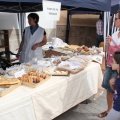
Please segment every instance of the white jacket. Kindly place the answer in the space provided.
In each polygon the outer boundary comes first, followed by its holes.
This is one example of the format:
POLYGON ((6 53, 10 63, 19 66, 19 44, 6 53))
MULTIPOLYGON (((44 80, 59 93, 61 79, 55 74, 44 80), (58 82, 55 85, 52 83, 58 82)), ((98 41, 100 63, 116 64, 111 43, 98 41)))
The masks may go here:
POLYGON ((44 34, 44 29, 40 27, 38 27, 38 28, 33 34, 32 36, 30 29, 30 26, 25 28, 24 41, 22 49, 20 56, 20 61, 21 63, 30 61, 30 59, 31 61, 33 57, 41 57, 39 58, 43 57, 42 52, 42 47, 38 47, 34 50, 32 50, 32 46, 37 43, 42 42, 44 34))

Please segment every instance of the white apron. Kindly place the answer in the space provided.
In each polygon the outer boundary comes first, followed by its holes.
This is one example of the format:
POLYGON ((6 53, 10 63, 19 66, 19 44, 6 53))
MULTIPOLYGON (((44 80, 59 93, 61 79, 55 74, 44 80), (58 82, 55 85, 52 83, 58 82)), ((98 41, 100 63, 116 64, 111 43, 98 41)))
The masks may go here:
POLYGON ((42 41, 43 39, 44 33, 44 29, 40 27, 38 27, 38 28, 33 34, 32 36, 30 29, 30 25, 29 27, 26 27, 25 30, 24 41, 22 49, 20 56, 20 61, 21 63, 30 61, 30 59, 31 61, 33 57, 37 57, 42 58, 43 57, 42 52, 42 47, 38 47, 34 50, 31 49, 33 45, 42 41))

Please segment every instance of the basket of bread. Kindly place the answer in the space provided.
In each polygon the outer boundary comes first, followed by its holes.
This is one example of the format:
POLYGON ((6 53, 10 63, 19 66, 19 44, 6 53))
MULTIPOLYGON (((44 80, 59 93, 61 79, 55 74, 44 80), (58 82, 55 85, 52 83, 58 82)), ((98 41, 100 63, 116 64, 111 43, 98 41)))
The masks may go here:
POLYGON ((22 84, 26 85, 30 87, 34 87, 34 88, 39 86, 45 82, 50 78, 50 75, 49 74, 41 73, 40 73, 36 71, 29 71, 25 74, 24 74, 20 77, 17 78, 22 82, 22 84))

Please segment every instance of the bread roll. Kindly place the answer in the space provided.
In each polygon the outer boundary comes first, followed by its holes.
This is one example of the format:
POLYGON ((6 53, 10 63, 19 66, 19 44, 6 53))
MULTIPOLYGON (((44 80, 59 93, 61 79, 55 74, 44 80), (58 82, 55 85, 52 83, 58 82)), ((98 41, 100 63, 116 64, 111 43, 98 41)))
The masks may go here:
POLYGON ((21 82, 17 79, 4 79, 4 78, 0 80, 0 86, 8 85, 12 85, 20 83, 21 82))

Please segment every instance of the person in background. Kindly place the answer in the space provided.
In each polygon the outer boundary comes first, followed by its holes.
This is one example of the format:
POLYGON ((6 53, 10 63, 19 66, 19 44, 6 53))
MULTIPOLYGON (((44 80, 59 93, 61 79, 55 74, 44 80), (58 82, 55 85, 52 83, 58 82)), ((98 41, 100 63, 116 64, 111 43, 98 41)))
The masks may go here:
POLYGON ((41 58, 43 57, 42 52, 42 46, 46 44, 47 40, 46 42, 46 34, 45 30, 38 25, 39 19, 39 18, 38 14, 34 13, 30 13, 28 16, 28 22, 30 26, 26 27, 24 30, 22 40, 20 46, 18 50, 17 57, 20 56, 20 63, 27 62, 31 60, 32 60, 33 57, 37 57, 41 58))
POLYGON ((100 13, 99 19, 96 23, 96 47, 99 47, 99 44, 104 41, 103 37, 104 31, 104 25, 102 19, 102 15, 100 13))
POLYGON ((116 51, 114 55, 112 66, 113 71, 114 70, 117 70, 119 74, 118 78, 115 80, 116 79, 110 80, 110 85, 111 87, 114 91, 114 98, 113 96, 114 100, 113 107, 108 114, 106 118, 106 120, 120 120, 120 51, 116 51))
MULTIPOLYGON (((103 80, 102 87, 106 89, 107 90, 106 94, 107 102, 108 107, 107 110, 99 114, 98 117, 102 118, 106 116, 107 116, 107 115, 113 106, 113 97, 114 91, 111 89, 110 84, 110 80, 115 80, 117 78, 118 74, 119 73, 115 70, 114 69, 113 71, 111 66, 113 61, 111 60, 113 60, 113 56, 116 51, 120 50, 120 32, 118 31, 117 31, 113 33, 111 38, 111 36, 108 36, 106 39, 106 51, 108 55, 107 60, 107 64, 106 71, 105 71, 103 80)), ((115 20, 114 23, 116 28, 120 28, 120 11, 118 11, 115 16, 115 20)))

